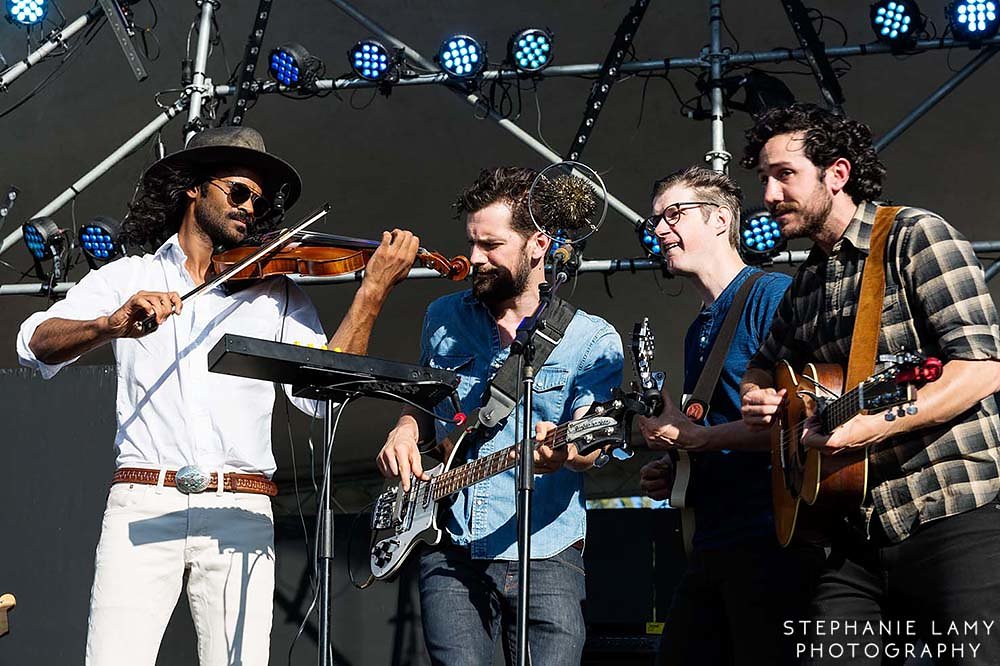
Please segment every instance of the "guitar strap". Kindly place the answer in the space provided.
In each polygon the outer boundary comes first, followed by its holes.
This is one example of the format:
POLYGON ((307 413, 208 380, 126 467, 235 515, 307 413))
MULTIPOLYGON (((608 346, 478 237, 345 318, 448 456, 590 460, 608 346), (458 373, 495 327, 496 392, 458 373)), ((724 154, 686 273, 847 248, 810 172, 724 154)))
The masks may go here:
MULTIPOLYGON (((755 282, 763 276, 764 272, 755 272, 745 279, 738 289, 735 295, 714 343, 708 359, 699 376, 692 394, 685 396, 682 401, 682 410, 694 423, 703 420, 708 412, 710 399, 718 382, 730 346, 750 292, 755 282)), ((693 550, 693 537, 696 525, 694 509, 687 503, 681 510, 682 537, 686 553, 690 557, 693 550)))
MULTIPOLYGON (((518 393, 519 374, 517 366, 517 357, 512 354, 505 361, 495 375, 484 392, 484 403, 479 412, 479 422, 488 427, 492 427, 511 414, 516 404, 515 397, 518 393)), ((534 348, 533 363, 534 367, 541 367, 563 337, 576 312, 576 307, 560 298, 554 296, 550 305, 551 311, 546 315, 543 325, 534 333, 532 341, 534 348)))
MULTIPOLYGON (((516 355, 510 355, 497 372, 483 394, 483 405, 467 417, 466 421, 458 425, 449 432, 444 441, 453 443, 459 441, 465 432, 480 425, 492 427, 511 414, 516 406, 515 396, 518 392, 519 378, 516 355)), ((543 327, 536 331, 532 341, 534 348, 533 365, 541 367, 562 339, 577 310, 575 306, 558 297, 553 297, 549 313, 545 319, 543 327)), ((436 442, 430 441, 431 449, 440 445, 436 442)))
POLYGON ((695 422, 701 421, 707 414, 710 400, 717 384, 738 323, 753 285, 765 273, 756 272, 745 279, 737 291, 714 343, 708 359, 691 394, 685 397, 682 406, 683 413, 695 422))
POLYGON ((902 207, 878 207, 875 217, 871 234, 869 255, 863 268, 846 377, 844 385, 848 387, 858 385, 874 372, 880 330, 885 288, 885 252, 889 234, 896 216, 902 207))

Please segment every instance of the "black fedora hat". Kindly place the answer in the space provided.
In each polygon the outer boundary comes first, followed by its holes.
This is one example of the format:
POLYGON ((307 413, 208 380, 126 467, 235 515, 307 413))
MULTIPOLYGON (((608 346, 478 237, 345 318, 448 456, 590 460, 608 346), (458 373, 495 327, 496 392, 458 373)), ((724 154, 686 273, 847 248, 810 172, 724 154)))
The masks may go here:
POLYGON ((300 176, 289 163, 266 152, 263 138, 257 130, 243 126, 226 126, 215 128, 210 128, 198 133, 192 137, 185 148, 164 157, 147 168, 142 177, 143 183, 149 178, 179 166, 238 166, 255 170, 264 180, 265 195, 274 200, 280 190, 284 194, 284 208, 288 209, 299 197, 302 185, 300 176))

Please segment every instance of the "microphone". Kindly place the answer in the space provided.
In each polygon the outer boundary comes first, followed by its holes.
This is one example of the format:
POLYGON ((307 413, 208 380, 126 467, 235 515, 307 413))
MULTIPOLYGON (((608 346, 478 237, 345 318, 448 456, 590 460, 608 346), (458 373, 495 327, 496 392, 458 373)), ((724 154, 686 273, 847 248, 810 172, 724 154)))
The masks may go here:
MULTIPOLYGON (((552 252, 552 268, 557 284, 565 283, 576 272, 579 267, 581 254, 572 244, 567 243, 562 245, 552 252)), ((579 250, 582 250, 583 241, 581 241, 579 250)))
POLYGON ((553 261, 557 266, 564 266, 570 263, 575 258, 576 254, 573 249, 572 245, 566 244, 561 246, 552 253, 553 261))
POLYGON ((599 207, 599 201, 596 193, 591 185, 581 178, 565 174, 560 174, 553 177, 541 177, 537 179, 530 197, 529 210, 538 228, 547 235, 554 238, 573 239, 593 233, 597 228, 592 219, 599 207))

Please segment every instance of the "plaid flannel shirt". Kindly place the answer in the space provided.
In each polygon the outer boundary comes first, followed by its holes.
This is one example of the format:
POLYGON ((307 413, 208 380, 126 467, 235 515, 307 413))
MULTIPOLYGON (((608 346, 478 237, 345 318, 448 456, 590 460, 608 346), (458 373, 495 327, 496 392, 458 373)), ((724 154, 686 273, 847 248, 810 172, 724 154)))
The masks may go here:
MULTIPOLYGON (((886 249, 886 287, 878 346, 879 355, 904 349, 940 358, 944 363, 954 359, 973 360, 1000 359, 1000 327, 994 302, 986 286, 982 270, 967 239, 939 216, 925 210, 905 206, 897 215, 886 249)), ((860 516, 866 526, 874 513, 892 542, 902 541, 923 523, 975 509, 996 497, 1000 488, 1000 428, 996 395, 991 395, 948 423, 896 436, 869 448, 870 499, 860 516)), ((778 360, 787 360, 798 369, 808 362, 847 364, 862 273, 870 247, 870 241, 877 205, 864 201, 829 256, 816 246, 797 273, 776 314, 770 335, 749 366, 772 371, 778 360)))

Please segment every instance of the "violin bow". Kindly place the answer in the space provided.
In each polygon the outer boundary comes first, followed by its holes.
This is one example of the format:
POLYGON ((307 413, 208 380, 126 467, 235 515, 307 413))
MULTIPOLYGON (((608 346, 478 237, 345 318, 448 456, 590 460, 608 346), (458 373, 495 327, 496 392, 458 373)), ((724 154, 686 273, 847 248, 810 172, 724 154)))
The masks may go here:
MULTIPOLYGON (((318 209, 297 224, 280 232, 276 237, 253 253, 216 276, 180 297, 182 302, 206 292, 224 283, 237 273, 258 261, 279 250, 294 239, 297 234, 327 214, 333 206, 329 203, 325 203, 318 209)), ((158 327, 155 314, 148 316, 140 322, 135 322, 135 327, 145 334, 155 331, 158 327)))

